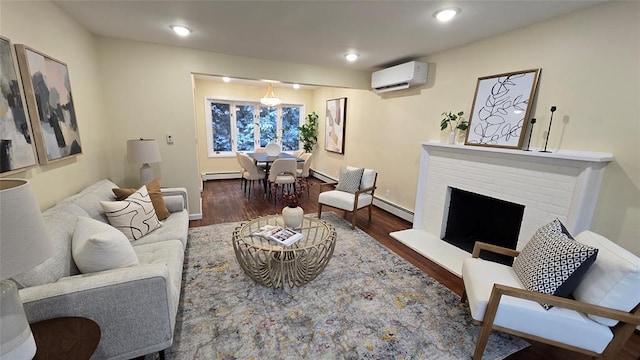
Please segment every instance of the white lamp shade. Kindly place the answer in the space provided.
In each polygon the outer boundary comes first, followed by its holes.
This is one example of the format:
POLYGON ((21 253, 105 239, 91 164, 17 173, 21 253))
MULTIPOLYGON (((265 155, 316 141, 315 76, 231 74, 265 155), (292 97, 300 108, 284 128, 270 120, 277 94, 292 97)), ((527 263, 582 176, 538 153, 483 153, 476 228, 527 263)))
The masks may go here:
POLYGON ((133 139, 127 141, 127 153, 128 161, 134 163, 139 163, 143 164, 148 163, 153 163, 160 162, 161 158, 159 149, 158 144, 156 139, 133 139))
POLYGON ((0 179, 0 280, 4 280, 31 269, 48 259, 53 253, 53 247, 46 230, 41 213, 28 181, 23 179, 0 179))

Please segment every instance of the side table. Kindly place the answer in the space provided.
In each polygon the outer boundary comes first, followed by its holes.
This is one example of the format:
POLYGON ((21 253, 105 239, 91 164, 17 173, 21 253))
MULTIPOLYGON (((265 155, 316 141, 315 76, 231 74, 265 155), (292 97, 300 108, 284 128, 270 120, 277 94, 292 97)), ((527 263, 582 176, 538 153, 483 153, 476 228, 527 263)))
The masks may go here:
POLYGON ((100 340, 101 332, 97 323, 92 320, 80 317, 61 317, 41 321, 30 324, 31 329, 37 346, 37 351, 34 359, 86 360, 90 358, 97 348, 100 340))

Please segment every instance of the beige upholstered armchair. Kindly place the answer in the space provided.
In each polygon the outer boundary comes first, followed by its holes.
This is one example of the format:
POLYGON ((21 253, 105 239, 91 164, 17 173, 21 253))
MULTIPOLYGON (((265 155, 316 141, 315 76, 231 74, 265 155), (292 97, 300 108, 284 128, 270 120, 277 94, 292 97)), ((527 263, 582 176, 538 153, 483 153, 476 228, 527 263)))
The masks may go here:
MULTIPOLYGON (((318 217, 320 219, 323 205, 344 210, 352 213, 352 229, 355 228, 357 217, 357 211, 368 206, 368 217, 371 222, 371 216, 374 194, 376 188, 377 172, 371 169, 364 169, 359 183, 353 188, 354 192, 340 190, 342 179, 337 183, 323 183, 320 187, 320 193, 318 199, 318 217)), ((358 168, 348 166, 341 169, 341 172, 357 170, 358 168)))
POLYGON ((520 252, 476 241, 472 257, 464 260, 462 270, 464 285, 463 302, 468 300, 472 318, 482 324, 473 359, 481 360, 491 330, 497 330, 589 355, 595 358, 614 359, 640 322, 640 259, 611 241, 593 232, 585 231, 574 237, 576 242, 598 249, 597 257, 572 293, 573 299, 527 290, 513 267, 480 259, 480 251, 489 251, 514 257, 521 256, 520 252), (548 311, 541 304, 552 306, 548 311))

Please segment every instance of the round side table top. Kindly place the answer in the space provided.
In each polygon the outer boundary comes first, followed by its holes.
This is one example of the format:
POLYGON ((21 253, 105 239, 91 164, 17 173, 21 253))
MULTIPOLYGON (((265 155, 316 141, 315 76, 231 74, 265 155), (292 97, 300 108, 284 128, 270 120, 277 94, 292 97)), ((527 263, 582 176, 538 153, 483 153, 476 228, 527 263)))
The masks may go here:
POLYGON ((323 271, 333 254, 336 240, 336 232, 332 227, 322 220, 305 216, 301 226, 293 230, 304 234, 303 238, 289 247, 284 246, 277 243, 251 234, 258 231, 263 225, 275 225, 285 227, 284 222, 281 215, 271 215, 258 218, 243 224, 236 228, 233 234, 233 246, 239 264, 248 276, 257 282, 268 287, 282 288, 286 282, 290 287, 303 285, 314 279, 323 271))
POLYGON ((61 317, 41 321, 30 324, 31 329, 37 346, 37 351, 34 359, 86 360, 90 358, 97 348, 100 340, 101 332, 97 323, 90 319, 79 317, 61 317))

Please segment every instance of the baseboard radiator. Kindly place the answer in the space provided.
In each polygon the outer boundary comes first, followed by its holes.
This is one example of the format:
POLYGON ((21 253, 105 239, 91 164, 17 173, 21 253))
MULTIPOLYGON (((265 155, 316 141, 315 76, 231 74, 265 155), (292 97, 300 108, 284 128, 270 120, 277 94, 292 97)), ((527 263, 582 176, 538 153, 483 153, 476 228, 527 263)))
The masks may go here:
POLYGON ((237 171, 231 171, 227 172, 205 172, 201 173, 201 177, 202 181, 216 180, 231 179, 237 179, 242 178, 242 176, 241 172, 237 171))

